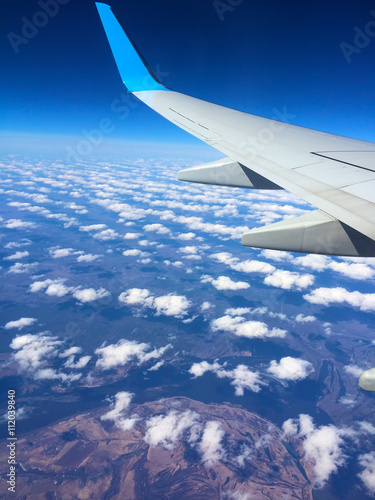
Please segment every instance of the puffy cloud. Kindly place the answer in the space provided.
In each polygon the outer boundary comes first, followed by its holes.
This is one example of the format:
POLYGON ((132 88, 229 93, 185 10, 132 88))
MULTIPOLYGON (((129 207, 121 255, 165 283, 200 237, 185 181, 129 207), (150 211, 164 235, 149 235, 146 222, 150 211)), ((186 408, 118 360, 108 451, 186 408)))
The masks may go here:
POLYGON ((235 394, 238 396, 244 396, 244 388, 256 393, 260 391, 261 387, 265 383, 260 380, 259 372, 252 372, 244 365, 239 365, 233 370, 225 370, 225 363, 223 366, 216 362, 211 364, 206 361, 201 361, 203 362, 195 363, 190 367, 189 373, 196 377, 199 377, 203 375, 207 372, 215 373, 219 378, 229 378, 231 381, 231 385, 235 386, 235 394))
POLYGON ((188 309, 192 303, 184 296, 177 295, 171 294, 154 298, 153 308, 155 308, 157 315, 162 315, 180 317, 184 316, 188 313, 188 309))
POLYGON ((318 488, 323 486, 332 473, 337 472, 338 468, 344 464, 346 457, 343 451, 345 443, 343 437, 353 437, 354 432, 347 428, 339 428, 333 425, 329 425, 317 427, 314 424, 312 419, 309 415, 301 414, 298 420, 288 419, 282 426, 284 434, 298 437, 303 439, 303 447, 306 460, 311 460, 314 464, 313 469, 318 488))
POLYGON ((360 421, 362 422, 359 422, 360 429, 364 432, 373 435, 375 435, 375 426, 373 425, 369 422, 365 421, 360 421))
MULTIPOLYGON (((238 308, 229 308, 225 310, 225 314, 227 315, 234 316, 240 316, 245 315, 249 313, 253 312, 251 308, 240 307, 238 308)), ((265 311, 267 311, 267 308, 265 308, 265 311)))
POLYGON ((125 234, 123 238, 126 239, 130 240, 137 239, 142 236, 141 233, 129 233, 129 232, 125 234))
POLYGON ((355 365, 347 365, 345 366, 344 367, 344 371, 349 374, 353 375, 355 377, 359 378, 362 373, 365 369, 363 369, 355 365))
POLYGON ((33 375, 36 380, 61 380, 61 382, 70 383, 79 380, 83 375, 79 373, 75 374, 72 373, 68 374, 61 372, 56 371, 55 369, 49 368, 42 368, 33 375))
POLYGON ((119 302, 128 305, 136 305, 143 306, 152 307, 153 303, 153 297, 148 289, 143 289, 133 288, 121 293, 119 297, 119 302))
POLYGON ((36 263, 28 264, 23 264, 18 262, 9 268, 8 273, 17 274, 19 274, 29 272, 37 265, 36 263))
POLYGON ((332 304, 336 304, 345 303, 353 307, 357 307, 362 311, 375 311, 375 293, 363 293, 356 291, 351 292, 341 287, 333 288, 326 288, 322 287, 314 290, 308 294, 304 296, 305 300, 311 303, 328 306, 332 304))
POLYGON ((134 426, 138 418, 126 418, 126 414, 134 394, 126 391, 121 391, 123 392, 118 392, 115 396, 115 400, 112 404, 112 409, 105 414, 101 416, 101 420, 106 421, 112 421, 119 428, 124 431, 131 430, 134 426))
POLYGON ((170 344, 167 345, 158 349, 155 349, 149 352, 150 345, 146 343, 140 343, 133 341, 122 339, 117 344, 113 344, 96 349, 95 354, 97 354, 99 358, 96 363, 97 367, 103 370, 107 370, 119 366, 124 366, 133 361, 137 362, 137 364, 141 364, 145 363, 151 359, 156 359, 161 357, 171 346, 170 344))
POLYGON ((331 261, 329 257, 323 255, 311 254, 306 255, 298 257, 294 259, 294 263, 299 266, 306 267, 312 269, 316 271, 323 271, 327 268, 331 261))
POLYGON ((205 275, 201 277, 201 283, 210 283, 218 290, 233 290, 233 291, 242 289, 246 289, 250 287, 248 283, 240 281, 236 282, 225 276, 219 276, 216 280, 209 276, 205 275))
POLYGON ((102 256, 100 255, 95 255, 88 253, 90 254, 83 254, 78 256, 77 258, 77 262, 92 262, 96 260, 102 256))
POLYGON ((290 289, 295 288, 300 290, 312 285, 314 282, 314 276, 308 274, 302 275, 298 273, 284 270, 276 270, 274 273, 268 276, 264 279, 264 283, 278 288, 286 289, 290 289))
POLYGON ((11 229, 19 229, 32 228, 36 227, 36 224, 31 222, 26 222, 19 219, 10 219, 5 222, 5 227, 11 229))
POLYGON ((100 241, 107 241, 116 239, 120 237, 120 236, 117 232, 112 229, 105 229, 93 235, 93 238, 97 239, 100 241))
POLYGON ((332 261, 329 266, 332 270, 348 277, 359 280, 364 280, 373 278, 375 274, 375 269, 365 264, 361 263, 353 263, 332 261))
POLYGON ((188 309, 192 303, 184 296, 172 294, 156 297, 155 297, 146 289, 133 288, 121 293, 119 297, 119 302, 130 306, 134 305, 143 307, 147 307, 155 310, 157 315, 173 316, 178 318, 182 317, 188 313, 188 309))
POLYGON ((57 356, 58 348, 63 342, 56 339, 58 338, 47 335, 40 334, 34 335, 28 334, 20 336, 16 336, 12 341, 10 345, 11 348, 16 351, 13 355, 14 359, 18 362, 21 370, 25 372, 30 372, 35 371, 42 367, 49 358, 57 356))
POLYGON ((78 300, 83 303, 86 303, 101 299, 110 295, 110 292, 103 288, 100 288, 96 290, 93 288, 89 288, 85 289, 77 289, 73 292, 73 296, 78 300))
POLYGON ((199 450, 202 455, 202 459, 206 467, 211 467, 215 465, 217 461, 224 459, 225 455, 225 452, 221 444, 221 442, 225 434, 225 433, 220 422, 216 421, 210 421, 206 423, 202 436, 202 438, 198 446, 199 450))
POLYGON ((80 226, 79 230, 82 231, 87 232, 94 231, 98 231, 103 230, 107 227, 106 224, 92 224, 94 225, 80 226))
POLYGON ((266 249, 261 251, 261 255, 266 258, 272 260, 279 262, 281 262, 293 260, 293 257, 291 253, 284 251, 266 249))
POLYGON ((273 375, 280 379, 297 381, 305 378, 314 371, 313 365, 309 362, 305 360, 298 358, 294 358, 289 356, 287 357, 281 358, 279 363, 275 360, 270 361, 270 366, 267 371, 273 375))
POLYGON ((206 301, 205 302, 204 301, 200 307, 200 310, 203 312, 211 308, 212 306, 212 304, 210 302, 206 301))
POLYGON ((72 289, 71 287, 68 287, 64 285, 62 281, 58 282, 57 280, 57 282, 53 282, 47 286, 46 290, 45 291, 46 295, 51 296, 62 297, 68 294, 72 289))
POLYGON ((141 250, 137 249, 128 249, 121 254, 124 256, 138 256, 144 253, 141 250))
POLYGON ((373 450, 372 452, 360 455, 358 459, 359 464, 364 470, 359 473, 358 476, 361 480, 371 495, 375 495, 375 453, 373 450))
POLYGON ((254 338, 277 337, 284 338, 286 334, 286 331, 278 328, 274 328, 270 329, 264 322, 254 321, 247 321, 241 316, 234 316, 226 315, 211 322, 211 328, 215 331, 229 331, 237 336, 249 338, 254 338))
POLYGON ((84 368, 88 364, 91 359, 91 356, 83 356, 76 361, 74 355, 70 355, 64 365, 67 368, 76 369, 80 369, 84 368))
POLYGON ((156 224, 150 224, 143 226, 143 229, 147 232, 155 232, 158 234, 169 234, 170 232, 170 230, 166 227, 159 223, 154 223, 156 224))
POLYGON ((55 258, 60 258, 65 257, 71 255, 74 250, 75 249, 69 248, 53 248, 49 250, 49 252, 52 258, 57 259, 55 258))
POLYGON ((30 326, 36 322, 38 320, 35 318, 28 318, 24 317, 17 320, 8 322, 4 327, 6 329, 18 328, 18 330, 20 330, 25 327, 30 326))
POLYGON ((74 355, 79 354, 82 352, 82 348, 77 346, 73 346, 65 350, 61 353, 59 355, 60 358, 66 358, 74 355))
POLYGON ((9 256, 4 258, 4 260, 18 260, 23 258, 29 256, 29 252, 27 251, 17 251, 17 252, 9 256))
POLYGON ((176 238, 181 240, 186 241, 193 239, 196 235, 196 234, 192 232, 187 232, 189 233, 180 233, 176 238))
POLYGON ((19 241, 15 242, 10 242, 5 245, 4 248, 7 249, 19 248, 20 247, 30 245, 32 242, 28 239, 24 238, 19 241))
POLYGON ((295 317, 295 321, 301 323, 307 323, 311 322, 316 321, 316 317, 311 315, 306 315, 306 316, 300 313, 295 317))
POLYGON ((199 420, 199 415, 195 412, 190 410, 183 412, 178 412, 172 409, 168 414, 155 416, 146 421, 146 432, 143 440, 152 447, 162 446, 163 448, 171 450, 177 446, 185 434, 197 425, 199 420))
POLYGON ((211 257, 219 262, 224 264, 228 266, 232 269, 240 272, 251 273, 256 273, 269 274, 275 271, 276 269, 275 267, 265 262, 254 260, 248 260, 242 261, 238 258, 234 258, 231 253, 225 252, 213 254, 212 253, 211 257))

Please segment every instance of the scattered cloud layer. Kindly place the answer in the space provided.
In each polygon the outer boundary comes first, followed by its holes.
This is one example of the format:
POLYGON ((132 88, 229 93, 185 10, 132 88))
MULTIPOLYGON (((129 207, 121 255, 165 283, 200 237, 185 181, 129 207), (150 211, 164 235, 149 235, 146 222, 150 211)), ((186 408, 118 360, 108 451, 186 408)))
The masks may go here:
POLYGON ((267 371, 276 377, 283 380, 287 380, 298 381, 303 379, 309 376, 314 370, 313 365, 309 362, 305 360, 298 358, 294 358, 289 356, 287 357, 281 358, 279 362, 272 360, 269 367, 267 371))
POLYGON ((215 374, 220 378, 229 378, 231 381, 231 385, 235 386, 235 394, 238 396, 244 396, 244 389, 246 389, 258 393, 261 389, 261 385, 266 385, 260 378, 259 372, 253 372, 246 366, 241 364, 232 370, 226 370, 225 365, 221 365, 216 361, 211 364, 206 361, 203 361, 198 363, 194 363, 190 368, 189 373, 196 377, 199 377, 203 375, 207 372, 211 372, 215 374))
POLYGON ((152 359, 158 359, 172 346, 169 344, 160 348, 150 351, 150 345, 146 343, 142 343, 130 340, 122 339, 116 344, 111 344, 107 346, 103 346, 95 350, 95 352, 99 358, 96 363, 96 367, 103 370, 108 370, 120 366, 124 366, 132 362, 141 365, 152 359))
POLYGON ((346 304, 353 307, 357 307, 362 311, 375 311, 375 293, 363 293, 356 291, 351 292, 341 287, 331 288, 326 288, 322 287, 311 291, 309 294, 304 295, 304 297, 309 303, 318 304, 326 306, 330 306, 332 304, 346 304))
POLYGON ((145 289, 132 288, 120 294, 119 299, 120 303, 130 306, 136 306, 153 309, 157 315, 161 315, 172 316, 177 318, 181 318, 187 315, 191 302, 184 296, 171 293, 163 296, 155 297, 149 290, 145 289))
POLYGON ((221 331, 230 332, 239 337, 254 338, 271 338, 275 337, 284 338, 287 332, 285 330, 277 328, 269 328, 266 323, 258 321, 246 321, 244 317, 240 316, 234 316, 226 315, 216 319, 211 322, 211 327, 213 331, 221 331))

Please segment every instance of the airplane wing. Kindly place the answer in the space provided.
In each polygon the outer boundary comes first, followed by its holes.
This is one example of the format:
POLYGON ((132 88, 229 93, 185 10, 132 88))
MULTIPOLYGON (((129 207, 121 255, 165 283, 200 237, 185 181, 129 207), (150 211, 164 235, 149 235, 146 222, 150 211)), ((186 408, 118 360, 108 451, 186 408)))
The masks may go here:
POLYGON ((247 246, 299 252, 348 256, 375 256, 375 144, 321 132, 241 112, 173 91, 163 86, 115 17, 109 5, 97 2, 97 8, 122 79, 129 92, 173 123, 226 155, 222 160, 180 171, 177 178, 184 181, 258 189, 285 189, 315 206, 316 210, 300 217, 285 220, 249 231, 242 236, 242 243, 247 246))

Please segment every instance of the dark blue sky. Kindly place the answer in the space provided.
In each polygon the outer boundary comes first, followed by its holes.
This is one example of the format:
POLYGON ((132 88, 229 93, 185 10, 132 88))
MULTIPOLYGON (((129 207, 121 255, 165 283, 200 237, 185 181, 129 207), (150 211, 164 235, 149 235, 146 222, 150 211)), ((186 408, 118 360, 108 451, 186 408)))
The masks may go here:
MULTIPOLYGON (((374 1, 317 0, 313 2, 270 0, 139 0, 135 1, 111 0, 109 2, 152 68, 158 66, 167 75, 163 81, 169 88, 201 98, 263 116, 274 117, 273 108, 282 110, 284 106, 295 115, 293 123, 349 136, 375 141, 375 19, 370 12, 375 6, 374 1), (343 41, 354 46, 355 26, 363 30, 367 27, 371 36, 361 41, 349 64, 340 46, 343 41)), ((58 13, 47 21, 28 42, 19 44, 17 55, 9 40, 9 33, 21 36, 25 18, 31 21, 42 8, 35 0, 13 0, 2 4, 2 28, 1 128, 2 132, 81 136, 83 130, 95 128, 103 118, 109 118, 116 125, 110 137, 133 140, 197 143, 193 139, 139 103, 125 120, 111 110, 111 105, 125 90, 120 79, 93 1, 85 0, 61 0, 58 13)), ((36 17, 43 24, 43 16, 36 17)))

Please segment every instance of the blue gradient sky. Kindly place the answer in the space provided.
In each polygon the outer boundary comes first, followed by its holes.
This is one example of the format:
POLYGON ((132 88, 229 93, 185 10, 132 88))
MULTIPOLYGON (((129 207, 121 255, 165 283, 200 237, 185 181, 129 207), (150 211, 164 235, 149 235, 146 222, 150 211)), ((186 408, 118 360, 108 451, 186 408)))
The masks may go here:
MULTIPOLYGON (((153 69, 158 65, 167 75, 163 81, 169 88, 224 105, 267 117, 274 117, 273 108, 282 110, 284 106, 295 116, 292 123, 348 136, 375 141, 375 97, 374 88, 375 66, 375 35, 348 64, 340 47, 341 42, 353 43, 356 25, 363 30, 368 22, 375 19, 369 12, 375 7, 373 1, 363 0, 355 3, 341 0, 317 0, 313 2, 264 0, 245 0, 221 16, 217 12, 219 4, 212 0, 144 0, 130 1, 113 0, 109 2, 153 69)), ((125 120, 111 110, 111 104, 125 92, 111 53, 93 1, 85 0, 66 0, 55 17, 51 18, 28 43, 20 45, 16 55, 7 37, 10 32, 20 35, 24 23, 23 16, 30 20, 41 8, 36 0, 14 0, 2 6, 2 68, 6 68, 0 81, 1 117, 0 129, 4 133, 43 134, 81 136, 83 130, 97 127, 103 118, 110 118, 116 126, 109 135, 111 139, 156 141, 195 144, 199 142, 166 121, 142 104, 137 105, 125 120)), ((220 3, 229 5, 228 0, 220 3)))

